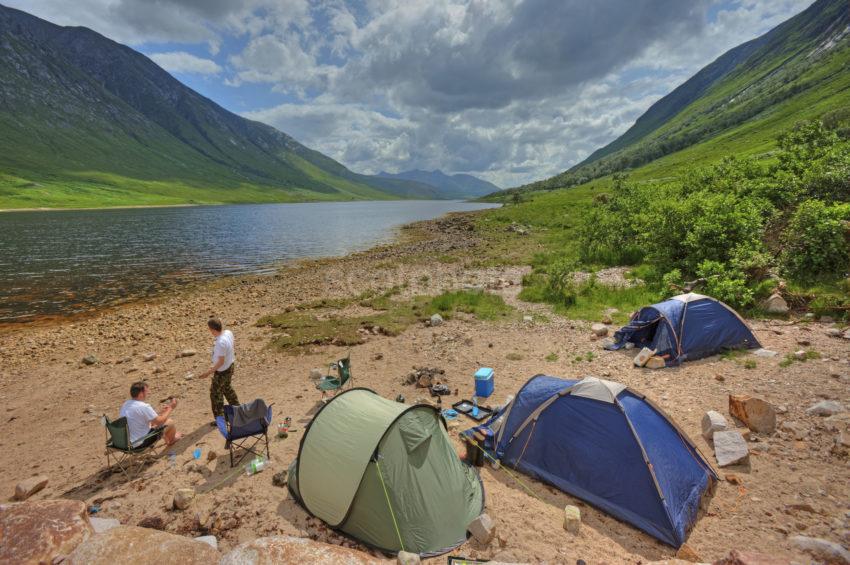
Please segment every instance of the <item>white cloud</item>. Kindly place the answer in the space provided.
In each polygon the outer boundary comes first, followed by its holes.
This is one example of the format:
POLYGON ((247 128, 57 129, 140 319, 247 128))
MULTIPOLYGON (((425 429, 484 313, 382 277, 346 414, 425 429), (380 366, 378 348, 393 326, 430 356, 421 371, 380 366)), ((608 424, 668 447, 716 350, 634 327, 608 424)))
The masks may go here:
POLYGON ((222 67, 212 60, 201 58, 186 52, 178 51, 176 52, 166 52, 147 54, 151 59, 164 69, 173 73, 188 73, 208 75, 214 75, 218 74, 222 71, 222 67))

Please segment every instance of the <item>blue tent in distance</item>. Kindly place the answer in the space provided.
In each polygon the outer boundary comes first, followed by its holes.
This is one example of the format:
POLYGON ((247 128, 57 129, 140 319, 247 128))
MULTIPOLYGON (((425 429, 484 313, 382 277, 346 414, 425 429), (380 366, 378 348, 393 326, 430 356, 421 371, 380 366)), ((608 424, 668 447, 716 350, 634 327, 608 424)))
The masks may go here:
POLYGON ((718 478, 714 470, 684 433, 657 407, 643 396, 618 383, 590 377, 579 380, 568 380, 539 375, 529 380, 510 403, 499 411, 484 425, 485 445, 503 464, 546 482, 675 547, 682 545, 696 520, 701 500, 718 478))
POLYGON ((695 360, 715 354, 728 349, 745 349, 762 347, 742 317, 730 307, 714 298, 695 293, 686 293, 641 309, 635 314, 630 322, 614 334, 614 344, 609 348, 618 350, 630 342, 639 347, 646 347, 656 350, 656 355, 665 356, 667 365, 675 365, 687 360, 695 360))

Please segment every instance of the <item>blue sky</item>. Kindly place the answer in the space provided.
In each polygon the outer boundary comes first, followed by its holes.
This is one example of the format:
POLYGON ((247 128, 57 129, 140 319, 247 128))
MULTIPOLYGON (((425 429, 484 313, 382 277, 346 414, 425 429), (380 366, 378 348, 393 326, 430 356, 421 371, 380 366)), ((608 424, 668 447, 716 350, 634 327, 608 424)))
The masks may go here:
POLYGON ((62 25, 84 25, 144 53, 183 82, 232 111, 270 124, 362 173, 397 172, 417 168, 471 173, 507 188, 559 173, 626 130, 651 104, 728 49, 761 34, 807 7, 812 0, 459 0, 320 0, 43 0, 3 0, 9 5, 62 25))

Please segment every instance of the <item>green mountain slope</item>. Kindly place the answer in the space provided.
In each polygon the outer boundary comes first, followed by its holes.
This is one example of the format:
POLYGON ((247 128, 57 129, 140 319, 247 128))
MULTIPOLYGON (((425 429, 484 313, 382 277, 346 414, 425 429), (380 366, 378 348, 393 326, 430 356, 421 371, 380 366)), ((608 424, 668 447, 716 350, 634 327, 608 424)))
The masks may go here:
POLYGON ((850 4, 845 0, 818 0, 807 9, 760 37, 730 50, 652 106, 631 128, 615 141, 593 153, 588 159, 560 175, 522 187, 533 189, 549 189, 572 186, 616 172, 635 169, 638 178, 655 178, 674 173, 681 165, 710 162, 725 154, 767 154, 773 149, 777 134, 801 120, 829 117, 850 105, 850 4))
POLYGON ((411 170, 393 174, 385 172, 378 173, 378 177, 406 180, 426 184, 439 189, 439 194, 445 198, 464 199, 484 196, 500 190, 498 186, 469 174, 460 174, 448 175, 439 170, 430 171, 418 170, 411 170))
POLYGON ((440 197, 427 185, 360 175, 272 127, 237 116, 180 83, 145 56, 85 28, 57 26, 20 11, 0 6, 0 208, 47 206, 95 206, 200 202, 219 202, 419 198, 440 197))

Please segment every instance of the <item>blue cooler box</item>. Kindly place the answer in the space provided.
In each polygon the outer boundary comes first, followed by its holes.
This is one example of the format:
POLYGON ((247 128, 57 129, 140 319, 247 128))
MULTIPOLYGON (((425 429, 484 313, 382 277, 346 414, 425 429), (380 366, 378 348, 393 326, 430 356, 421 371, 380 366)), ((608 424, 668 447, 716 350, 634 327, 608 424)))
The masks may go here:
POLYGON ((494 391, 494 372, 492 368, 488 368, 480 368, 475 374, 475 395, 478 397, 489 397, 494 391))

